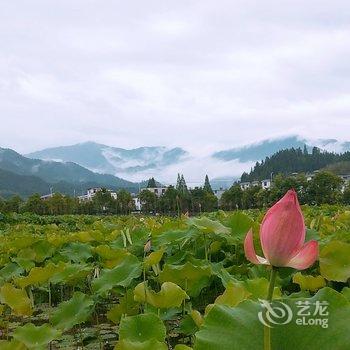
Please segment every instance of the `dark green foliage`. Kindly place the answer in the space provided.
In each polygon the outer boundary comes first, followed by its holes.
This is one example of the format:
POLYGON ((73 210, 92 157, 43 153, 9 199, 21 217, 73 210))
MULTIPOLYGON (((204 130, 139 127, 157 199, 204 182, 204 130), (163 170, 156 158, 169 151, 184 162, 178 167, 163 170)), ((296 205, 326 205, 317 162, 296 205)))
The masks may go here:
POLYGON ((234 185, 224 193, 221 199, 221 205, 223 209, 233 210, 234 209, 251 209, 271 206, 281 198, 288 190, 293 189, 297 191, 299 200, 301 204, 308 204, 310 205, 350 203, 350 192, 348 185, 342 194, 342 189, 344 184, 343 180, 338 176, 326 171, 320 171, 308 180, 304 174, 300 174, 293 176, 285 176, 281 174, 275 176, 272 187, 266 190, 259 186, 252 186, 244 190, 240 188, 239 184, 234 185))
POLYGON ((340 202, 342 194, 341 191, 342 179, 335 175, 331 173, 327 172, 321 172, 316 174, 312 181, 311 180, 307 189, 307 197, 309 203, 318 205, 323 204, 335 204, 340 202))
POLYGON ((186 182, 183 175, 178 174, 176 190, 177 189, 181 195, 185 195, 184 196, 188 194, 188 190, 186 182))
POLYGON ((204 186, 203 189, 207 192, 213 194, 213 192, 209 179, 208 175, 206 175, 205 178, 204 186))
POLYGON ((147 188, 153 188, 157 187, 156 181, 155 181, 154 177, 150 178, 148 181, 147 188))
POLYGON ((173 186, 169 186, 164 194, 160 197, 159 202, 159 208, 162 213, 166 213, 174 215, 176 214, 179 215, 180 211, 179 194, 178 192, 173 186))
POLYGON ((146 189, 145 189, 140 192, 139 196, 142 206, 142 211, 145 213, 153 213, 156 211, 157 205, 157 198, 156 194, 146 189))
POLYGON ((231 188, 224 192, 221 199, 221 204, 224 209, 229 210, 233 210, 242 208, 242 203, 243 191, 240 186, 239 184, 234 184, 231 188))
POLYGON ((10 171, 0 169, 0 193, 3 197, 7 197, 18 194, 25 197, 31 194, 36 192, 41 194, 48 193, 50 189, 50 185, 43 180, 35 176, 21 175, 16 174, 10 171))
POLYGON ((338 175, 343 175, 350 174, 350 161, 342 161, 337 163, 331 164, 324 168, 324 170, 331 172, 338 175))
POLYGON ((12 150, 0 148, 0 193, 3 196, 8 196, 16 194, 26 197, 34 193, 44 194, 49 192, 50 187, 54 187, 54 191, 58 191, 67 194, 73 195, 74 191, 84 191, 88 188, 93 187, 107 187, 113 189, 125 188, 136 191, 138 186, 136 184, 111 175, 95 173, 77 164, 70 162, 65 163, 27 158, 12 150))
POLYGON ((250 173, 244 173, 241 178, 241 182, 267 179, 278 174, 283 174, 285 175, 294 173, 311 172, 321 169, 332 164, 344 161, 350 161, 350 152, 339 154, 322 151, 316 147, 313 147, 312 153, 308 153, 307 149, 303 151, 301 148, 293 149, 295 148, 279 151, 270 157, 266 157, 265 161, 257 162, 256 164, 250 173))
POLYGON ((198 188, 198 187, 190 191, 191 197, 192 210, 190 211, 195 212, 208 212, 213 211, 216 207, 217 209, 218 202, 216 197, 213 193, 208 191, 204 188, 198 188))
POLYGON ((343 195, 343 203, 346 205, 350 205, 350 184, 348 184, 345 188, 343 195))

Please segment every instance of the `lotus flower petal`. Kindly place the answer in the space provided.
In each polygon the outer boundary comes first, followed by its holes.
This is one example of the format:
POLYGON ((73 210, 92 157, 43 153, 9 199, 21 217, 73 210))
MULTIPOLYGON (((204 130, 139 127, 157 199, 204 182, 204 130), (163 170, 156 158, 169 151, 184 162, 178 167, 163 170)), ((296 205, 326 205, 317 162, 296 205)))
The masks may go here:
POLYGON ((318 242, 313 240, 311 241, 307 241, 301 249, 289 262, 286 266, 294 268, 299 270, 303 270, 311 266, 316 261, 318 254, 318 242))
POLYGON ((249 261, 255 264, 268 264, 267 260, 262 257, 258 256, 255 251, 253 239, 253 234, 252 229, 250 229, 246 236, 244 243, 244 247, 245 253, 246 256, 249 261))
POLYGON ((244 243, 245 254, 248 260, 255 264, 268 264, 277 267, 290 267, 301 270, 306 269, 314 263, 318 255, 318 241, 310 241, 304 244, 306 231, 303 217, 295 190, 290 190, 282 199, 269 209, 263 220, 260 231, 260 239, 265 258, 256 255, 253 239, 253 231, 250 229, 246 236, 244 243))
POLYGON ((289 190, 287 194, 268 211, 264 218, 261 226, 260 235, 261 245, 265 256, 272 266, 284 266, 290 261, 292 257, 296 255, 301 248, 305 238, 305 226, 303 217, 296 193, 294 190, 289 190))

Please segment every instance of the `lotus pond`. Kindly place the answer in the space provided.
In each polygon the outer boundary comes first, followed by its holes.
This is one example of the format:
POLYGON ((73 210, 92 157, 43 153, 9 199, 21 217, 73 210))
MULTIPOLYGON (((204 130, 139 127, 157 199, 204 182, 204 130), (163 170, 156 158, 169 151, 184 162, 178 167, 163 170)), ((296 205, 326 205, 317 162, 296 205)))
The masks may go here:
MULTIPOLYGON (((129 216, 121 217, 71 216, 43 217, 32 215, 7 215, 0 218, 0 349, 107 349, 130 350, 227 350, 264 349, 264 321, 260 317, 269 287, 270 269, 265 266, 252 264, 245 257, 243 244, 247 231, 252 227, 257 254, 262 255, 259 242, 259 226, 265 213, 258 211, 218 212, 193 218, 184 217, 178 218, 129 216)), ((276 305, 271 331, 271 347, 275 350, 313 349, 340 350, 350 349, 350 208, 337 206, 304 207, 303 211, 307 228, 306 240, 314 239, 319 242, 319 260, 306 270, 300 271, 290 268, 279 268, 273 294, 276 305)))

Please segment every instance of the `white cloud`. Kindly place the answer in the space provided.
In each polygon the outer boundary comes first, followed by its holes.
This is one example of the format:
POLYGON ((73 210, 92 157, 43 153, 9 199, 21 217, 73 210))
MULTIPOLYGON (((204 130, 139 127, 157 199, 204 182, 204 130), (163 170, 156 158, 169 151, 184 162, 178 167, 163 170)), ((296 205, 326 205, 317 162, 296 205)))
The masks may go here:
POLYGON ((44 147, 92 140, 120 147, 133 147, 145 145, 181 146, 200 155, 209 169, 212 165, 205 158, 209 152, 276 136, 297 133, 307 137, 347 139, 350 125, 349 113, 350 75, 350 24, 348 20, 345 0, 336 0, 332 2, 289 0, 283 2, 272 0, 261 2, 237 0, 169 1, 153 0, 142 2, 133 0, 126 2, 71 1, 65 0, 53 4, 43 0, 24 2, 14 0, 2 5, 0 16, 0 97, 1 145, 27 152, 44 147), (18 132, 19 125, 24 132, 18 132))

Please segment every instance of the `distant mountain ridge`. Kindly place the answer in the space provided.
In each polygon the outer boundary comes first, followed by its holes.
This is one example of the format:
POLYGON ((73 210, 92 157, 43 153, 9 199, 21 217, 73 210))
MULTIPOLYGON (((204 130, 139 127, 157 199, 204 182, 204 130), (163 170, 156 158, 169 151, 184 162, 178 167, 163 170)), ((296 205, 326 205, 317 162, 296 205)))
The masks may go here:
POLYGON ((106 173, 115 175, 120 173, 125 174, 132 174, 136 172, 165 167, 177 163, 187 155, 186 151, 178 147, 174 148, 158 147, 141 147, 133 149, 126 149, 108 146, 89 141, 90 142, 81 143, 69 146, 65 146, 49 148, 25 155, 30 158, 36 158, 44 160, 54 160, 64 162, 74 162, 93 171, 101 173, 106 173))
POLYGON ((254 161, 258 161, 262 160, 266 157, 270 156, 279 151, 292 148, 303 148, 305 144, 310 152, 314 146, 322 149, 328 151, 344 152, 350 150, 350 142, 340 142, 334 139, 307 140, 298 136, 289 136, 282 138, 264 140, 260 142, 247 145, 240 147, 220 151, 213 154, 213 157, 226 161, 237 159, 242 162, 254 161))
POLYGON ((282 150, 279 151, 262 161, 257 163, 249 173, 243 173, 241 179, 242 182, 268 179, 278 174, 289 175, 293 173, 306 173, 324 169, 339 174, 343 171, 348 171, 350 160, 350 151, 339 154, 331 152, 323 151, 315 147, 311 153, 300 148, 294 148, 282 150))
POLYGON ((43 180, 35 176, 21 175, 6 170, 0 169, 0 197, 8 197, 14 195, 18 195, 26 197, 34 193, 44 194, 45 193, 49 193, 50 189, 50 185, 43 180))
POLYGON ((91 141, 68 146, 54 147, 31 153, 26 156, 30 158, 60 162, 73 162, 91 171, 115 176, 136 182, 140 182, 152 177, 165 184, 174 184, 178 172, 183 173, 190 186, 199 186, 207 173, 213 184, 213 188, 229 187, 232 182, 241 177, 242 173, 250 170, 255 163, 268 157, 283 149, 302 148, 306 145, 309 153, 315 145, 323 150, 341 152, 350 150, 350 142, 344 142, 333 139, 325 139, 311 140, 295 135, 266 140, 233 148, 222 149, 212 153, 201 154, 200 150, 195 155, 180 147, 169 148, 161 146, 145 147, 130 149, 109 146, 91 141))
POLYGON ((0 192, 8 191, 23 195, 27 195, 26 191, 22 190, 23 186, 20 183, 20 178, 30 188, 32 192, 48 193, 51 186, 56 191, 72 194, 74 190, 78 191, 83 191, 90 187, 107 187, 113 189, 124 188, 136 191, 139 185, 109 174, 103 174, 95 173, 73 162, 65 162, 45 161, 37 159, 32 159, 25 157, 10 149, 0 148, 0 169, 2 173, 0 177, 0 192), (10 182, 11 178, 11 174, 14 174, 12 182, 17 184, 18 192, 16 192, 10 182))

